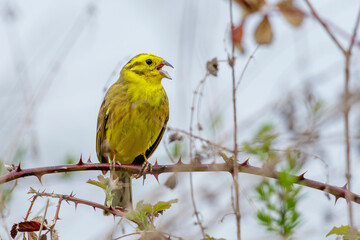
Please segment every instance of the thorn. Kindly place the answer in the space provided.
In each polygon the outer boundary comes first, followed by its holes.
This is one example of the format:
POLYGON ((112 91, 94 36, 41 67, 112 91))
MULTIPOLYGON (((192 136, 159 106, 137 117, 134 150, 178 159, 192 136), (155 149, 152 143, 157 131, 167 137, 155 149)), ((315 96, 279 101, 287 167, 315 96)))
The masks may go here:
POLYGON ((82 160, 82 155, 81 153, 80 159, 78 163, 75 165, 83 165, 84 164, 82 160))
POLYGON ((109 170, 101 170, 103 175, 106 175, 108 171, 109 170))
POLYGON ((87 163, 91 163, 91 154, 90 154, 88 159, 87 162, 87 163))
POLYGON ((160 185, 160 183, 158 177, 160 174, 161 173, 152 173, 152 174, 155 178, 160 185))
POLYGON ((17 172, 21 172, 22 171, 21 167, 21 163, 18 163, 20 164, 16 167, 15 171, 17 172))
POLYGON ((347 183, 342 187, 340 188, 346 190, 347 190, 347 183))
POLYGON ((340 197, 339 196, 335 196, 335 200, 334 205, 335 206, 337 202, 340 197))
POLYGON ((35 176, 36 176, 41 184, 42 184, 42 176, 44 175, 40 174, 36 174, 35 176))
POLYGON ((96 211, 96 207, 94 205, 93 207, 94 211, 96 211))
POLYGON ((158 166, 159 165, 157 161, 157 158, 154 165, 154 166, 158 166))
POLYGON ((117 211, 116 208, 115 208, 111 206, 110 205, 107 209, 108 212, 113 214, 115 214, 111 212, 117 211))
POLYGON ((65 202, 70 205, 69 201, 67 200, 69 199, 65 199, 65 202))
POLYGON ((180 155, 178 162, 174 165, 183 165, 183 163, 180 155))
POLYGON ((302 181, 306 179, 305 178, 304 176, 307 172, 306 170, 305 172, 298 176, 298 181, 302 181))
POLYGON ((249 163, 249 158, 247 159, 242 163, 241 162, 240 166, 248 166, 249 165, 248 161, 249 163))

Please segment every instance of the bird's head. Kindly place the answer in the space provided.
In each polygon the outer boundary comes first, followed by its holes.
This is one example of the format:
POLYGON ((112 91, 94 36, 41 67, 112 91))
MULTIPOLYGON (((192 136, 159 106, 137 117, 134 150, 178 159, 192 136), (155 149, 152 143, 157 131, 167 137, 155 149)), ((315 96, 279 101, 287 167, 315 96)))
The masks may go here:
POLYGON ((129 74, 136 78, 140 79, 144 79, 149 82, 161 82, 161 78, 166 78, 171 79, 171 77, 166 71, 162 69, 165 65, 173 68, 173 66, 162 58, 158 56, 151 54, 147 53, 143 53, 136 56, 131 59, 123 68, 122 73, 129 74))

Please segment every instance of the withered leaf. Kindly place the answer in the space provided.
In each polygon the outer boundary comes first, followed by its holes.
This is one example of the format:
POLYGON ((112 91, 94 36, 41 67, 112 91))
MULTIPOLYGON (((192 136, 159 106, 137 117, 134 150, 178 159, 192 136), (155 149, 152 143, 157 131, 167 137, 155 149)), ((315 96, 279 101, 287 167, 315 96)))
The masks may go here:
POLYGON ((37 216, 35 217, 30 221, 33 221, 41 223, 40 224, 44 221, 46 224, 47 222, 45 218, 45 221, 43 216, 37 216))
MULTIPOLYGON (((39 231, 40 229, 41 223, 36 221, 24 221, 26 222, 22 222, 18 223, 17 231, 18 230, 20 232, 28 232, 39 231)), ((48 228, 44 225, 43 224, 43 229, 45 230, 48 228)))
POLYGON ((234 27, 233 29, 232 27, 232 40, 234 43, 238 43, 242 42, 243 34, 243 23, 239 24, 239 25, 234 27))
POLYGON ((182 136, 175 132, 176 133, 171 134, 169 137, 169 143, 176 141, 181 141, 183 140, 183 136, 182 136))
POLYGON ((289 0, 285 0, 280 2, 276 5, 278 6, 279 10, 290 24, 296 27, 298 27, 302 24, 305 15, 303 11, 300 10, 300 9, 293 5, 293 1, 289 0))
POLYGON ((211 75, 216 76, 217 76, 218 68, 218 62, 217 58, 213 58, 213 59, 207 62, 206 66, 207 70, 211 75))
POLYGON ((235 47, 239 50, 240 53, 244 54, 245 53, 245 49, 243 45, 241 44, 243 43, 234 43, 235 47))
MULTIPOLYGON (((35 221, 26 221, 15 224, 14 224, 11 229, 10 234, 12 238, 15 238, 18 232, 31 232, 38 231, 40 230, 41 222, 35 221)), ((43 224, 43 229, 45 230, 48 228, 44 225, 43 224)), ((35 239, 37 239, 36 237, 35 239)))
POLYGON ((237 3, 241 6, 242 12, 242 17, 243 19, 252 14, 259 11, 265 4, 265 0, 236 0, 237 3))
POLYGON ((176 173, 172 174, 167 180, 166 179, 165 186, 171 189, 174 189, 177 185, 177 174, 176 173))
POLYGON ((28 240, 37 240, 38 237, 36 233, 32 232, 28 232, 28 240))
POLYGON ((15 238, 18 232, 17 229, 17 224, 14 224, 11 229, 10 234, 13 239, 15 238))
POLYGON ((257 27, 254 35, 255 37, 256 42, 259 44, 269 44, 272 42, 273 36, 273 35, 270 23, 267 15, 265 15, 263 19, 257 27))
POLYGON ((59 240, 58 231, 54 229, 52 232, 52 240, 59 240))

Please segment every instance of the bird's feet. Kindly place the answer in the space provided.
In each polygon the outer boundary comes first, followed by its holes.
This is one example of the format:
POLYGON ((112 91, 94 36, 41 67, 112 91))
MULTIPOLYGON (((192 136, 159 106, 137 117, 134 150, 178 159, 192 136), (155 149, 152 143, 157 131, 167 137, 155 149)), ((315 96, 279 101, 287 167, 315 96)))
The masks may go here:
POLYGON ((146 173, 151 173, 152 171, 152 167, 151 163, 150 163, 147 161, 145 161, 142 165, 142 167, 139 173, 135 175, 135 178, 139 178, 143 176, 144 176, 145 179, 146 173))
POLYGON ((152 171, 152 166, 150 162, 149 163, 144 153, 143 155, 145 160, 139 173, 135 175, 135 178, 139 178, 143 176, 144 176, 144 181, 146 177, 146 173, 151 173, 152 171))

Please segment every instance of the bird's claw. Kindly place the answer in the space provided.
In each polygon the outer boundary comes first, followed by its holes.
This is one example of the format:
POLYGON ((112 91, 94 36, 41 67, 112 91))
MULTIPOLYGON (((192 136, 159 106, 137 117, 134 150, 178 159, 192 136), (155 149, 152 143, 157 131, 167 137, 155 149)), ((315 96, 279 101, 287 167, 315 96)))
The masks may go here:
POLYGON ((142 167, 139 173, 135 175, 135 178, 139 178, 143 176, 144 176, 144 181, 146 177, 146 173, 151 173, 152 171, 152 167, 151 163, 150 163, 147 161, 145 161, 142 165, 142 167))

